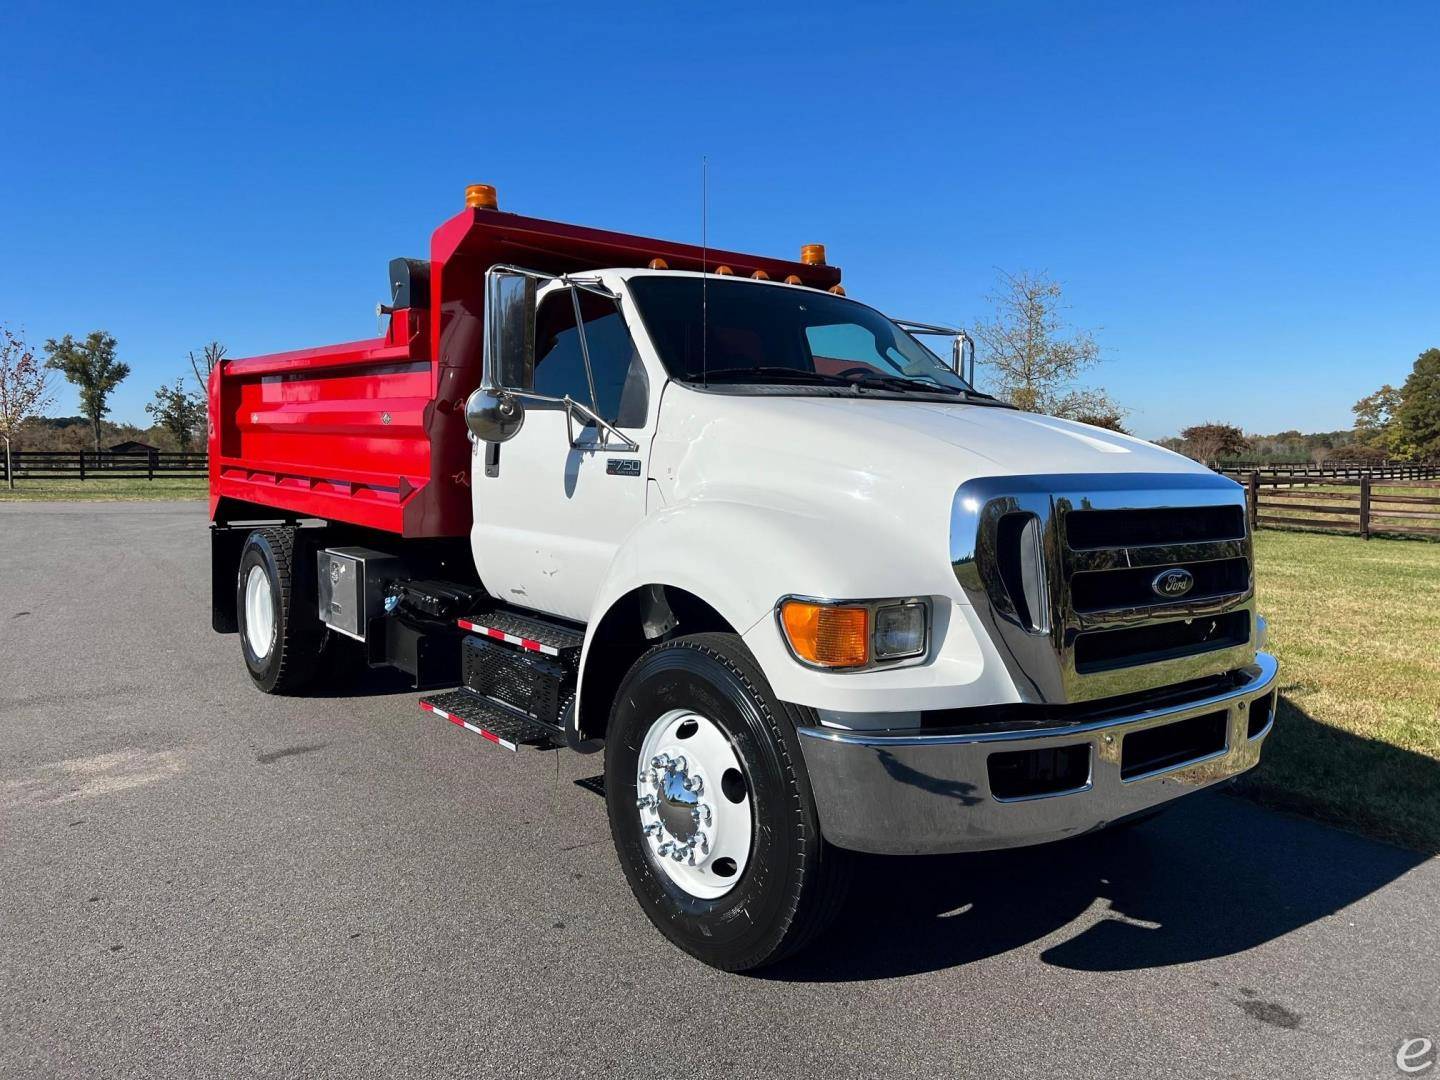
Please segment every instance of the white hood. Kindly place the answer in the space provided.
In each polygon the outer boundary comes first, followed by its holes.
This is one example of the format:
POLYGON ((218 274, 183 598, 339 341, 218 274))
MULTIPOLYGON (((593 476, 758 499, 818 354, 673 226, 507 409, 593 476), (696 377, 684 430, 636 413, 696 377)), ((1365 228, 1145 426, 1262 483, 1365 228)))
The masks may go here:
MULTIPOLYGON (((936 481, 951 494, 964 481, 985 476, 1102 473, 1208 473, 1202 465, 1143 440, 1087 425, 1009 409, 958 403, 792 395, 743 395, 698 392, 672 384, 666 388, 657 438, 658 464, 669 467, 671 460, 659 445, 675 440, 686 444, 674 466, 683 460, 703 471, 690 480, 747 483, 745 478, 760 469, 773 484, 775 472, 803 472, 818 480, 827 473, 827 489, 843 478, 898 481, 910 487, 921 479, 936 481)), ((663 469, 651 470, 664 483, 663 469)))

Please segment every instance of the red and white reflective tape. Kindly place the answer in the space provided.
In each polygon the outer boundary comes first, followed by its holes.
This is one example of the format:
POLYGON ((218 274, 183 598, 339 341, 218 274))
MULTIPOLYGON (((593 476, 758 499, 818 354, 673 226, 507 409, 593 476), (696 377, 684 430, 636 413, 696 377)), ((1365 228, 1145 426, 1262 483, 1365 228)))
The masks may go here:
POLYGON ((511 751, 517 751, 517 744, 504 739, 491 732, 470 723, 433 705, 429 702, 423 700, 418 703, 422 709, 433 713, 453 723, 479 735, 492 742, 511 751))
POLYGON ((457 622, 460 628, 533 651, 554 657, 559 657, 559 650, 534 639, 524 638, 460 618, 457 622))

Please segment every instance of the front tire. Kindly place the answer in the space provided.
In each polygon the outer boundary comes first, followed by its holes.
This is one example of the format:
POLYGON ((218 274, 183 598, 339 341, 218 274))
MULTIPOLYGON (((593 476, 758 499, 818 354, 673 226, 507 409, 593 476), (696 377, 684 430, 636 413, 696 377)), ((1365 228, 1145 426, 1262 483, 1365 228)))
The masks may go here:
POLYGON ((618 691, 606 736, 605 787, 612 837, 626 878, 646 915, 673 943, 710 966, 730 971, 748 970, 777 962, 806 946, 828 926, 842 905, 849 877, 849 855, 824 841, 789 707, 777 700, 748 650, 736 635, 707 633, 683 637, 651 649, 631 668, 618 691))

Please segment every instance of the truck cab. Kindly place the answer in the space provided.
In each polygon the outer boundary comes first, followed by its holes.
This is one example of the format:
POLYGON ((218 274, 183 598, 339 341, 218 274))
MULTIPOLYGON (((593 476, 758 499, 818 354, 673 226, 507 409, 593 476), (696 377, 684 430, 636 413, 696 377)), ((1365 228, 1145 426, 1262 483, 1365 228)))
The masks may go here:
POLYGON ((1242 488, 1192 461, 1130 436, 1016 410, 974 389, 965 332, 893 319, 846 294, 816 245, 792 263, 531 222, 497 222, 484 204, 439 230, 430 263, 401 266, 386 341, 222 365, 211 386, 216 628, 239 630, 247 664, 261 689, 286 691, 345 653, 442 685, 421 706, 496 743, 604 753, 607 812, 620 861, 638 901, 665 936, 708 963, 735 970, 773 962, 810 942, 837 908, 855 853, 949 853, 1042 843, 1131 822, 1254 766, 1273 723, 1276 672, 1255 607, 1251 535, 1242 488), (370 430, 364 470, 343 461, 361 418, 370 430), (427 444, 406 465, 406 438, 427 444))

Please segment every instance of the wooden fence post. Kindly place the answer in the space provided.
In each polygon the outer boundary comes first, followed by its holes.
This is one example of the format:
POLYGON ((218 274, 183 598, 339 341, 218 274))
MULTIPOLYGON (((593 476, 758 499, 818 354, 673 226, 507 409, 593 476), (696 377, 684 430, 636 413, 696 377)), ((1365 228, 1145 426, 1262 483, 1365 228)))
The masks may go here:
POLYGON ((1362 475, 1360 482, 1360 505, 1359 509, 1361 538, 1366 540, 1370 539, 1370 514, 1371 492, 1371 479, 1369 473, 1362 475))
POLYGON ((79 479, 84 482, 85 476, 85 455, 83 449, 79 453, 79 479))
POLYGON ((1249 476, 1247 487, 1247 498, 1250 530, 1253 534, 1257 526, 1258 514, 1259 486, 1259 471, 1252 471, 1249 476))
POLYGON ((147 480, 153 481, 158 453, 155 449, 151 449, 146 452, 147 462, 147 480))

